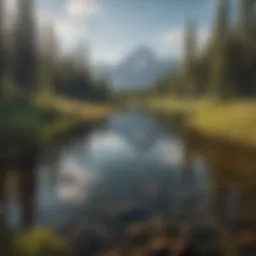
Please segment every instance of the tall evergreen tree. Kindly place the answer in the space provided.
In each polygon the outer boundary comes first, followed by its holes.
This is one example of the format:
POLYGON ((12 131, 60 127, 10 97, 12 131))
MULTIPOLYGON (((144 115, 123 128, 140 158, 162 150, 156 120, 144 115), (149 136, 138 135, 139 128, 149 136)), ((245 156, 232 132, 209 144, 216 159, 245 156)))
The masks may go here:
POLYGON ((218 41, 226 37, 227 33, 229 29, 229 0, 217 0, 216 10, 215 17, 214 27, 213 36, 215 41, 218 41))
MULTIPOLYGON (((3 152, 5 152, 6 148, 1 145, 0 149, 1 153, 0 164, 0 202, 1 206, 0 219, 0 251, 3 253, 8 253, 4 250, 6 247, 6 239, 5 239, 7 234, 6 231, 6 210, 5 189, 6 165, 6 161, 3 158, 3 152)), ((6 56, 4 46, 4 0, 0 0, 0 97, 4 96, 3 95, 4 89, 3 78, 5 70, 5 60, 6 56)))
POLYGON ((239 24, 240 32, 241 32, 243 36, 248 35, 248 34, 252 28, 253 17, 254 13, 254 9, 253 5, 255 4, 254 1, 255 0, 240 0, 240 4, 239 13, 240 11, 239 24))
POLYGON ((3 82, 3 78, 5 70, 5 62, 6 58, 5 54, 4 37, 4 0, 0 0, 0 95, 2 95, 3 91, 3 86, 4 88, 3 82))
POLYGON ((72 58, 74 70, 73 74, 71 78, 71 82, 68 93, 69 95, 78 99, 88 99, 88 100, 92 99, 94 95, 92 94, 94 93, 93 88, 93 83, 91 77, 88 59, 87 49, 84 42, 80 41, 74 50, 73 54, 73 58, 72 58))
POLYGON ((197 30, 195 24, 190 22, 191 23, 188 23, 185 29, 184 38, 184 57, 183 70, 184 82, 184 86, 183 91, 184 89, 184 95, 187 97, 191 97, 195 96, 196 90, 195 68, 197 45, 196 39, 197 37, 197 30))
POLYGON ((34 0, 25 0, 21 1, 17 1, 18 6, 18 15, 16 23, 15 38, 13 70, 14 81, 16 85, 29 94, 35 91, 36 87, 36 41, 35 30, 34 9, 34 0))
POLYGON ((57 68, 57 60, 59 56, 59 47, 56 35, 54 31, 52 22, 49 22, 47 25, 41 28, 39 39, 39 56, 38 61, 39 77, 40 91, 50 93, 56 90, 57 68))
POLYGON ((229 34, 229 4, 228 0, 219 0, 217 5, 216 18, 214 27, 211 53, 211 63, 209 63, 210 67, 209 82, 209 88, 208 90, 209 94, 215 98, 221 98, 225 97, 228 93, 228 89, 229 85, 228 85, 226 77, 227 73, 227 45, 229 34))
POLYGON ((256 39, 254 31, 254 11, 255 11, 254 7, 255 1, 253 0, 240 0, 239 16, 238 33, 238 39, 240 46, 240 50, 243 52, 240 55, 240 60, 241 65, 239 71, 239 88, 242 94, 246 96, 247 95, 251 95, 253 90, 253 85, 255 77, 256 61, 256 54, 255 39, 256 39))
MULTIPOLYGON (((23 93, 31 99, 36 90, 37 66, 37 60, 36 37, 35 31, 34 8, 34 0, 17 0, 17 8, 18 12, 15 23, 14 42, 12 69, 13 73, 13 78, 15 85, 23 93)), ((35 219, 36 199, 36 190, 37 186, 36 181, 36 160, 39 149, 36 144, 32 146, 27 140, 23 145, 15 145, 16 148, 22 147, 22 152, 18 160, 18 164, 20 175, 18 191, 21 207, 21 224, 22 228, 27 229, 32 227, 35 219)), ((24 109, 25 114, 31 106, 26 101, 24 105, 23 101, 20 107, 24 109)), ((33 132, 36 132, 33 128, 36 123, 36 117, 34 117, 32 128, 33 132)), ((23 133, 19 138, 23 138, 23 133)), ((33 133, 31 135, 33 139, 33 133)), ((35 137, 37 140, 38 136, 35 137)))

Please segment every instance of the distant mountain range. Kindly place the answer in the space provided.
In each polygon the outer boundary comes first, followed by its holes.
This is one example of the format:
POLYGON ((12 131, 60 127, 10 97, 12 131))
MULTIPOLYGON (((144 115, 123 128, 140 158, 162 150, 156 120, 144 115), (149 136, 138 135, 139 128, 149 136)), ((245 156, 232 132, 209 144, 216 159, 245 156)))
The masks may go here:
POLYGON ((119 64, 115 66, 101 65, 97 66, 97 73, 105 74, 110 81, 114 90, 142 90, 150 88, 156 81, 160 76, 172 71, 176 69, 178 65, 178 60, 174 59, 168 59, 166 60, 160 59, 154 51, 154 50, 146 46, 140 46, 129 53, 119 64))

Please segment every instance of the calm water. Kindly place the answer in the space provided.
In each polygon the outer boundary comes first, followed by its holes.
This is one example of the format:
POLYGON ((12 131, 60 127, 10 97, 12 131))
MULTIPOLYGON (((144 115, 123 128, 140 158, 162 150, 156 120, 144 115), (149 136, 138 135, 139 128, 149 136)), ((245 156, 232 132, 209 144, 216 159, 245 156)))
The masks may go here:
MULTIPOLYGON (((162 127, 160 127, 156 120, 147 115, 133 112, 122 112, 111 117, 105 130, 94 130, 89 137, 81 139, 80 141, 66 147, 56 158, 57 165, 53 165, 45 164, 41 166, 38 177, 39 186, 38 197, 38 212, 37 225, 55 225, 71 217, 85 207, 87 207, 87 203, 94 194, 102 185, 106 179, 117 180, 118 184, 124 184, 122 193, 118 192, 121 196, 132 195, 132 187, 136 181, 142 182, 149 177, 156 178, 159 172, 168 172, 170 175, 170 187, 179 186, 179 180, 182 161, 182 141, 174 135, 166 133, 162 127), (53 185, 50 178, 49 174, 55 170, 57 166, 57 183, 53 185), (130 179, 131 174, 133 175, 133 179, 130 179)), ((203 174, 203 168, 197 167, 198 179, 197 188, 206 189, 206 178, 203 174)), ((11 206, 11 220, 14 225, 17 225, 18 208, 14 201, 11 206)))

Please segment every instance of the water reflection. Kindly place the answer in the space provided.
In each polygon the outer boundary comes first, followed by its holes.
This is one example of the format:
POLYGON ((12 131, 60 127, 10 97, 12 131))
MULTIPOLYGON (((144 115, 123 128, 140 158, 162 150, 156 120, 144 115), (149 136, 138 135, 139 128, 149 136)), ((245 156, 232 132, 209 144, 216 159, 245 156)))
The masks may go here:
MULTIPOLYGON (((53 186, 50 182, 46 170, 49 172, 50 166, 42 165, 40 170, 38 179, 39 183, 38 200, 39 204, 38 215, 38 225, 44 225, 54 223, 60 220, 60 216, 64 220, 82 208, 95 190, 100 191, 99 183, 102 184, 106 178, 111 177, 113 182, 118 182, 122 187, 122 191, 129 193, 134 189, 132 187, 137 179, 140 182, 148 177, 156 177, 155 174, 167 169, 172 173, 177 173, 181 165, 182 159, 182 144, 178 137, 166 135, 154 119, 140 114, 136 115, 133 113, 122 113, 109 119, 109 128, 104 131, 95 131, 90 137, 75 144, 67 146, 59 155, 60 161, 58 167, 57 183, 53 186), (141 150, 134 143, 138 138, 134 135, 138 130, 144 134, 144 144, 150 146, 146 149, 141 150), (129 184, 129 178, 133 178, 129 184)), ((14 213, 13 219, 13 223, 17 223, 17 214, 14 213)))
POLYGON ((156 121, 152 118, 148 116, 144 113, 134 112, 125 112, 110 118, 109 123, 110 127, 124 138, 126 138, 127 142, 131 144, 135 149, 144 150, 150 150, 159 139, 163 135, 163 131, 156 121))
POLYGON ((61 164, 60 171, 58 174, 57 179, 56 190, 58 198, 63 201, 67 201, 73 203, 80 203, 84 201, 89 196, 90 187, 94 184, 97 179, 97 173, 91 169, 84 167, 80 166, 77 162, 71 159, 64 159, 61 164))
POLYGON ((96 132, 93 134, 88 142, 90 143, 86 145, 87 149, 87 153, 96 160, 96 162, 101 160, 106 159, 104 160, 110 159, 114 156, 124 157, 128 157, 132 155, 133 151, 131 147, 124 137, 120 134, 113 131, 106 131, 104 132, 96 132))
POLYGON ((151 153, 154 157, 154 161, 156 161, 162 164, 172 167, 180 167, 182 164, 183 155, 182 154, 182 143, 178 138, 174 137, 167 136, 165 135, 160 139, 156 141, 155 145, 152 149, 152 153, 151 153))

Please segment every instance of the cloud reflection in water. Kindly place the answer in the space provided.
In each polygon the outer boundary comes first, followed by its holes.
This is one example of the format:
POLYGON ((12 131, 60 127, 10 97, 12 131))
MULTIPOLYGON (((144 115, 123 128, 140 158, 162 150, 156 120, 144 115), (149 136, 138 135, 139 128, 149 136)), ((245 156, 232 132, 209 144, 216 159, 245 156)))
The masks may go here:
POLYGON ((80 203, 86 200, 90 191, 90 188, 94 185, 98 178, 97 172, 90 169, 86 167, 80 167, 79 164, 73 161, 67 160, 62 163, 58 176, 56 188, 57 195, 60 200, 65 201, 72 203, 80 203))
POLYGON ((132 148, 129 144, 125 137, 115 132, 95 132, 91 137, 89 141, 88 140, 89 144, 87 145, 86 146, 92 157, 107 158, 111 157, 116 158, 117 154, 120 156, 128 157, 133 154, 133 152, 132 148))
POLYGON ((182 152, 182 145, 181 141, 175 138, 172 138, 163 136, 158 140, 156 142, 153 148, 152 149, 153 160, 163 165, 174 167, 180 167, 182 164, 183 155, 182 152))

